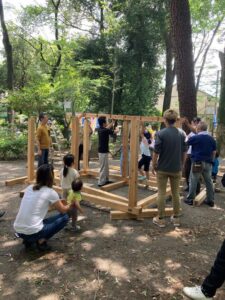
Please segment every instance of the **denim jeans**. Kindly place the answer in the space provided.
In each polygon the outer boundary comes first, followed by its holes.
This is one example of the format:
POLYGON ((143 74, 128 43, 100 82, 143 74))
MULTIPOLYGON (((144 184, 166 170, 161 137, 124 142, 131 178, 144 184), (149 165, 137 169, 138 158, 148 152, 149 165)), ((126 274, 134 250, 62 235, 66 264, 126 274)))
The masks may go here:
POLYGON ((168 179, 170 180, 171 192, 172 193, 173 209, 174 216, 177 217, 180 215, 180 200, 179 189, 180 191, 179 185, 180 187, 181 172, 168 172, 158 171, 157 174, 158 197, 157 199, 158 205, 158 209, 159 217, 161 218, 165 217, 165 206, 166 190, 168 179))
POLYGON ((212 164, 204 162, 202 162, 202 172, 195 173, 194 174, 192 170, 193 166, 193 162, 192 164, 190 176, 190 185, 189 192, 187 198, 189 201, 193 201, 195 198, 196 194, 196 190, 197 184, 199 181, 201 175, 202 175, 205 182, 206 188, 207 197, 206 201, 209 202, 215 201, 214 200, 214 196, 213 183, 211 178, 212 168, 212 164))
POLYGON ((31 243, 35 243, 37 241, 41 239, 45 239, 47 240, 49 239, 58 232, 65 227, 69 220, 69 218, 68 214, 58 214, 51 217, 47 218, 43 220, 44 226, 40 231, 34 234, 29 235, 18 233, 19 237, 20 237, 24 240, 31 243))
POLYGON ((225 239, 217 255, 216 259, 212 268, 211 269, 210 273, 205 279, 202 285, 202 292, 208 297, 213 297, 215 294, 217 289, 221 287, 225 280, 225 239))
POLYGON ((39 157, 38 155, 38 167, 39 167, 44 164, 48 164, 48 161, 49 149, 42 149, 42 151, 41 149, 42 153, 39 157))

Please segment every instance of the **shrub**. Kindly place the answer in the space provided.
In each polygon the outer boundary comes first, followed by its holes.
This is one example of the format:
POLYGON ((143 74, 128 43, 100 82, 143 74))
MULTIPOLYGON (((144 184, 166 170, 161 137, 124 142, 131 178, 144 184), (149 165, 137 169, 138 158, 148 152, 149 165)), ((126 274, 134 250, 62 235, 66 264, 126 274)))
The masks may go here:
POLYGON ((23 136, 15 137, 13 138, 9 136, 7 137, 1 137, 0 140, 0 160, 10 160, 23 159, 26 157, 27 149, 27 137, 23 136))

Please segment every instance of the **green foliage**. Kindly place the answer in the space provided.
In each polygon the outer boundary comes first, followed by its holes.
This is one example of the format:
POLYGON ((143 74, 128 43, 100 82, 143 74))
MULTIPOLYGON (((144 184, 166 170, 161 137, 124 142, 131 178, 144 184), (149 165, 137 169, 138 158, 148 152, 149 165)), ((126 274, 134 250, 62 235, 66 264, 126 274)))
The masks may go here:
POLYGON ((23 159, 26 157, 27 147, 27 137, 23 135, 16 136, 16 134, 12 133, 8 130, 6 129, 2 129, 0 133, 0 160, 8 160, 23 159))

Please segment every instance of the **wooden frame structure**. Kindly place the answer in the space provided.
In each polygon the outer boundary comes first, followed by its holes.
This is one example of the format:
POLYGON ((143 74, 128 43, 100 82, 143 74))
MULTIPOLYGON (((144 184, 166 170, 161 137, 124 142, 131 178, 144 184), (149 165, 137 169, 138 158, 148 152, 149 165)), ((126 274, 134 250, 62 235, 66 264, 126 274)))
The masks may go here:
MULTIPOLYGON (((79 167, 78 166, 79 140, 79 134, 80 118, 84 117, 83 152, 83 169, 80 171, 81 177, 89 176, 94 177, 99 176, 99 171, 96 169, 89 169, 89 125, 88 118, 103 116, 115 120, 123 120, 123 134, 122 139, 123 155, 122 174, 110 174, 111 177, 117 180, 111 184, 104 186, 100 189, 91 187, 84 184, 82 193, 83 199, 95 204, 111 208, 111 219, 139 219, 157 216, 157 209, 147 208, 151 205, 156 203, 157 198, 156 179, 152 177, 149 183, 153 188, 156 193, 138 201, 137 199, 138 186, 144 184, 138 181, 138 163, 139 134, 140 122, 162 122, 164 118, 160 117, 126 116, 122 115, 98 114, 84 113, 72 117, 72 128, 71 153, 75 155, 75 168, 79 167), (128 184, 128 197, 124 197, 111 193, 110 191, 128 184), (130 130, 130 163, 128 160, 129 144, 128 146, 129 128, 130 130), (129 166, 129 175, 128 172, 128 164, 129 166)), ((35 134, 35 118, 31 117, 28 123, 28 144, 27 167, 27 176, 6 181, 6 185, 11 185, 24 182, 31 183, 35 179, 34 158, 35 134)), ((166 215, 171 215, 173 212, 173 208, 166 208, 166 215)), ((61 188, 57 185, 54 187, 57 192, 61 192, 61 188)), ((171 191, 168 186, 166 193, 170 195, 171 191)), ((55 176, 55 181, 59 184, 59 177, 55 176)), ((179 126, 179 122, 178 120, 177 126, 179 126)))

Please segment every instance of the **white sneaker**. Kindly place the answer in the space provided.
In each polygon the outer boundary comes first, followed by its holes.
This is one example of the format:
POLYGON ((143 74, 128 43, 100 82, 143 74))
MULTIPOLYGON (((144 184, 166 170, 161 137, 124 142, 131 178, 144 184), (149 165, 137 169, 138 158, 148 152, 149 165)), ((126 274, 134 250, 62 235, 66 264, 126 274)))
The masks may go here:
POLYGON ((207 297, 203 294, 201 290, 201 286, 197 286, 193 287, 184 287, 183 290, 184 295, 185 295, 191 299, 194 300, 210 300, 214 299, 211 297, 207 297))

